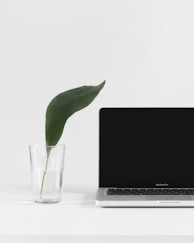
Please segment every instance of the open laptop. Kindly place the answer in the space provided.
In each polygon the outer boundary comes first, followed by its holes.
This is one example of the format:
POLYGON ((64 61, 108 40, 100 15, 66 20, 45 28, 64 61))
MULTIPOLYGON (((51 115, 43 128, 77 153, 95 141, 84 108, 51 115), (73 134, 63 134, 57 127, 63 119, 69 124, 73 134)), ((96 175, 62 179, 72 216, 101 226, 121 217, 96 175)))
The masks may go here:
POLYGON ((96 205, 104 207, 194 207, 194 108, 102 108, 100 111, 99 168, 99 187, 96 199, 96 205))

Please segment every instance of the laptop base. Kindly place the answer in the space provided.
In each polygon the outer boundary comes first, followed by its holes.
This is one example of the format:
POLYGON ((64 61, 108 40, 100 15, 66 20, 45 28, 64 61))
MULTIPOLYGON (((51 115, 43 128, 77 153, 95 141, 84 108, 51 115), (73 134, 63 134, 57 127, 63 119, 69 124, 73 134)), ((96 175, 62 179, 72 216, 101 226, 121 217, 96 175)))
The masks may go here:
POLYGON ((194 207, 194 195, 126 195, 107 195, 106 190, 107 192, 107 188, 99 188, 97 193, 96 200, 96 205, 102 207, 194 207))

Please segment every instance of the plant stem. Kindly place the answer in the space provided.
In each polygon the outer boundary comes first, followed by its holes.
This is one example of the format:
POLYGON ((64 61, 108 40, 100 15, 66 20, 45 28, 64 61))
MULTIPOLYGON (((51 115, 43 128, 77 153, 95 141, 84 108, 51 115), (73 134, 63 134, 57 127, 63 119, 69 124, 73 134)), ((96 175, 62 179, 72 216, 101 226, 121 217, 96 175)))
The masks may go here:
POLYGON ((51 149, 52 148, 47 148, 47 155, 46 164, 42 179, 41 186, 40 195, 40 199, 42 199, 42 197, 44 185, 45 178, 47 170, 49 158, 50 153, 51 149))

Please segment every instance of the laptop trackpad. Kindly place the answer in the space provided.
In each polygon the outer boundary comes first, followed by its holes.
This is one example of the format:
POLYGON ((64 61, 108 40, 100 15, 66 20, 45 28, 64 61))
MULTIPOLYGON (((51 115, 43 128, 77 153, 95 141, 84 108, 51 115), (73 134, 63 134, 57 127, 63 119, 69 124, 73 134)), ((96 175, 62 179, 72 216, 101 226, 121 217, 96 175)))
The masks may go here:
POLYGON ((158 201, 167 200, 192 200, 192 197, 188 195, 146 195, 145 198, 147 200, 152 200, 156 201, 160 200, 158 201))

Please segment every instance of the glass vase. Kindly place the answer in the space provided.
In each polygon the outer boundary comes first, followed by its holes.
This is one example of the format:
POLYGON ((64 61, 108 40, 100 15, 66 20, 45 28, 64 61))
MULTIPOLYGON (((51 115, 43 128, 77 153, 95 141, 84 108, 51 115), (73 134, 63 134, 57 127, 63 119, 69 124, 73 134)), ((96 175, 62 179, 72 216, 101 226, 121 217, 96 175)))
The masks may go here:
POLYGON ((61 144, 54 146, 49 146, 37 144, 29 146, 30 151, 31 173, 32 190, 33 196, 34 201, 40 203, 54 203, 58 202, 62 199, 63 185, 63 170, 64 166, 65 146, 61 144))

